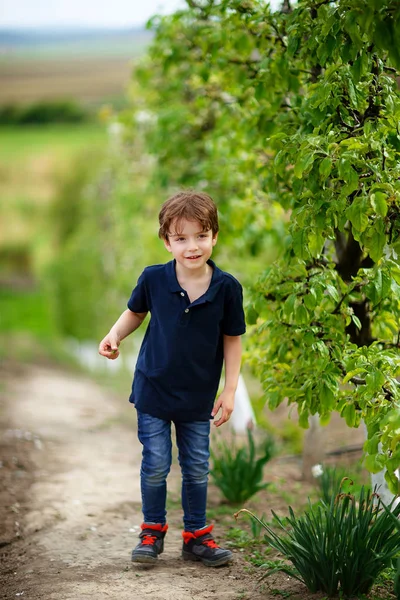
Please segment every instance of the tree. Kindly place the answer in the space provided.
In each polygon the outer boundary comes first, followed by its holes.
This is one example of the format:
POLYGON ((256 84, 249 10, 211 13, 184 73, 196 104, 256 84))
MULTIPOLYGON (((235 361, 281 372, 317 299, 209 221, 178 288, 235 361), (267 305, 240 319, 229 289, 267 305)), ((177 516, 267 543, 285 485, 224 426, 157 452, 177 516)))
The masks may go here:
POLYGON ((357 427, 362 419, 366 423, 365 465, 372 473, 386 468, 386 479, 393 492, 399 491, 395 470, 400 466, 400 393, 398 384, 400 335, 400 268, 397 254, 400 244, 400 101, 396 79, 400 65, 400 3, 395 0, 300 0, 294 7, 286 0, 283 11, 273 13, 262 0, 188 0, 188 9, 150 22, 156 33, 148 61, 137 73, 147 93, 146 101, 158 117, 148 139, 149 147, 158 155, 157 176, 164 185, 204 185, 219 199, 222 218, 233 234, 233 244, 237 243, 238 233, 243 231, 242 247, 261 261, 266 240, 273 233, 280 231, 281 249, 279 258, 264 271, 254 287, 247 318, 251 324, 252 362, 261 377, 270 408, 275 408, 286 398, 297 405, 301 425, 307 427, 309 415, 319 414, 326 424, 332 411, 339 411, 350 427, 357 427))

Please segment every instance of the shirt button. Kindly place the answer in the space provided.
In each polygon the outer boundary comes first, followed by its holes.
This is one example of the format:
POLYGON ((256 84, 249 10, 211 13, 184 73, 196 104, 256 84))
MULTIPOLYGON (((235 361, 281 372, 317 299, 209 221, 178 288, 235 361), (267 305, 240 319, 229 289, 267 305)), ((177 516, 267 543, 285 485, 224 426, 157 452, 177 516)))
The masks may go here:
POLYGON ((189 310, 187 307, 185 310, 185 313, 188 313, 189 311, 189 310))
POLYGON ((179 293, 182 295, 180 296, 185 296, 185 293, 183 292, 179 293))

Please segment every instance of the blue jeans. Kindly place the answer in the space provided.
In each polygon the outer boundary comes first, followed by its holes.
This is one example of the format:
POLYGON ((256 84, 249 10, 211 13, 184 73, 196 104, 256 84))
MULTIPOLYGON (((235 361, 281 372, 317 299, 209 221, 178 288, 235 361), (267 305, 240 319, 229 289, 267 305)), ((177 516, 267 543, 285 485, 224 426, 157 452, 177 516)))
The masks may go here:
MULTIPOLYGON (((182 501, 184 530, 193 532, 205 526, 206 522, 206 509, 209 463, 209 447, 210 421, 196 421, 194 422, 175 422, 176 440, 179 453, 178 457, 182 475, 182 501)), ((143 447, 141 469, 140 473, 141 481, 142 509, 145 523, 166 523, 166 500, 167 486, 166 481, 171 465, 172 458, 171 421, 166 421, 138 411, 138 437, 143 447)))

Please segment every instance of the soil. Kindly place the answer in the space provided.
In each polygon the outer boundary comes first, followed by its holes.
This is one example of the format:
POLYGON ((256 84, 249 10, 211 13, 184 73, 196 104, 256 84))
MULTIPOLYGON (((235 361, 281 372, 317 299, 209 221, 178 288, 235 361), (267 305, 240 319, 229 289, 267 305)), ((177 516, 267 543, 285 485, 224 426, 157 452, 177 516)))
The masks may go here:
MULTIPOLYGON (((180 472, 175 459, 168 481, 169 496, 168 531, 164 552, 153 569, 145 568, 130 563, 130 550, 135 545, 142 520, 139 483, 141 448, 136 436, 135 412, 126 401, 84 376, 47 365, 24 365, 5 362, 0 369, 2 383, 0 425, 2 431, 0 481, 0 551, 1 559, 0 598, 39 600, 80 600, 85 598, 129 600, 148 598, 155 600, 218 599, 225 600, 256 600, 289 597, 293 600, 320 600, 321 595, 311 595, 302 584, 282 574, 276 574, 261 584, 240 548, 234 548, 234 561, 228 566, 212 569, 197 563, 184 563, 180 557, 182 518, 179 502, 180 472)), ((273 507, 286 515, 286 499, 301 494, 305 499, 311 488, 301 482, 298 461, 279 458, 272 462, 267 478, 276 482, 279 493, 262 495, 254 504, 259 515, 273 507)), ((228 509, 226 517, 218 520, 214 532, 221 545, 228 543, 230 530, 238 527, 228 509)), ((222 503, 217 490, 210 486, 209 506, 215 515, 222 503)))

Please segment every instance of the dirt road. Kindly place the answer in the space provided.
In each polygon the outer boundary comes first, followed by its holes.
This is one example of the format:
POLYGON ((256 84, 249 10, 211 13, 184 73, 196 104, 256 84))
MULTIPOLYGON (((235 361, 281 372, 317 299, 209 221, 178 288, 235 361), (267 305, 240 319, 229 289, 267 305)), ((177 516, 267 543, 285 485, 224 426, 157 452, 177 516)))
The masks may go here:
POLYGON ((169 479, 169 490, 175 500, 168 517, 170 528, 166 540, 166 548, 155 569, 145 569, 130 563, 130 550, 135 543, 142 518, 140 507, 139 473, 141 448, 136 438, 134 410, 119 398, 111 397, 108 392, 85 377, 44 366, 25 366, 3 365, 1 372, 2 426, 6 428, 2 445, 2 478, 6 485, 1 492, 4 529, 1 541, 2 565, 3 569, 0 597, 10 599, 80 600, 85 598, 129 600, 149 597, 153 600, 220 599, 230 600, 267 598, 265 593, 259 595, 257 584, 246 571, 238 552, 232 566, 215 569, 208 569, 201 564, 185 563, 180 559, 181 537, 181 512, 178 504, 180 476, 175 463, 169 479))

